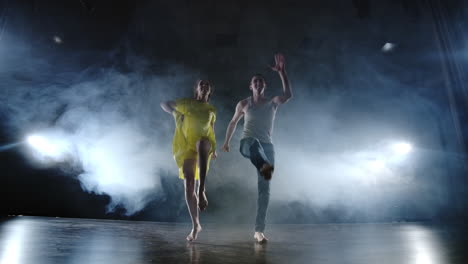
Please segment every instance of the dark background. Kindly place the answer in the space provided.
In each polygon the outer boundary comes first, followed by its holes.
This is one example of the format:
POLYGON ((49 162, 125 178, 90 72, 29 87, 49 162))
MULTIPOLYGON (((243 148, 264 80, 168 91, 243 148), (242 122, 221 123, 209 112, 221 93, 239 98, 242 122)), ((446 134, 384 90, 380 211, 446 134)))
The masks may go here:
MULTIPOLYGON (((63 128, 71 134, 86 123, 86 118, 64 118, 80 106, 91 116, 101 116, 108 105, 118 105, 118 116, 135 121, 145 137, 157 140, 165 159, 171 162, 172 119, 159 110, 159 101, 191 95, 191 87, 197 78, 208 78, 216 86, 212 102, 219 109, 216 129, 218 145, 222 144, 226 127, 237 101, 249 95, 248 84, 250 77, 257 72, 265 74, 270 94, 281 92, 278 77, 267 68, 276 52, 284 52, 295 98, 278 112, 275 132, 277 159, 281 161, 273 181, 270 221, 280 223, 302 223, 431 220, 450 220, 466 217, 467 201, 466 151, 467 113, 466 67, 468 62, 467 21, 468 5, 462 1, 412 0, 386 1, 357 0, 307 1, 184 1, 46 1, 19 0, 0 2, 0 144, 4 146, 21 141, 30 130, 63 128), (423 150, 416 154, 411 168, 398 168, 389 176, 400 175, 404 180, 353 189, 352 180, 345 180, 349 167, 327 166, 328 156, 357 152, 358 145, 373 142, 383 130, 389 136, 399 131, 423 150), (381 49, 386 42, 397 43, 394 50, 384 53, 381 49), (73 100, 85 93, 87 100, 73 100), (54 35, 61 39, 61 43, 54 42, 54 35), (310 157, 299 153, 312 153, 310 157)), ((153 170, 159 186, 144 197, 143 207, 130 214, 125 204, 102 190, 87 188, 79 176, 87 170, 78 159, 45 165, 33 159, 25 143, 0 151, 0 215, 30 215, 168 221, 189 221, 183 195, 183 187, 174 167, 158 167, 153 170)), ((256 195, 255 190, 254 172, 236 151, 240 134, 238 130, 232 142, 232 153, 222 155, 213 165, 208 176, 209 211, 203 216, 207 222, 249 222, 253 219, 256 195)))

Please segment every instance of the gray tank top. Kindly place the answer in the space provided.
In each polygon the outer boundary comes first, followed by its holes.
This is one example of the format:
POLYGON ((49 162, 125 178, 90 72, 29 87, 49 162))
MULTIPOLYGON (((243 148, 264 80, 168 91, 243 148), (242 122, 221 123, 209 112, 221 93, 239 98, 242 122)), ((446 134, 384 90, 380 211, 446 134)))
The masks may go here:
POLYGON ((262 142, 268 143, 272 143, 272 138, 273 126, 276 113, 276 108, 272 101, 266 103, 261 105, 253 105, 253 98, 249 96, 248 101, 249 106, 244 115, 244 125, 243 134, 242 138, 252 137, 257 139, 262 142))

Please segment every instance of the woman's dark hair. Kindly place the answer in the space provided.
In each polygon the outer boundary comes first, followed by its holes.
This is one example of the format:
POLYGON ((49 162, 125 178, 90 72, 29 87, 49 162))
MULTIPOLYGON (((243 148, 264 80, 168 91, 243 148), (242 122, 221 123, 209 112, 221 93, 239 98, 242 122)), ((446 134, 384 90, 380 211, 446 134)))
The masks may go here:
POLYGON ((194 88, 193 86, 194 98, 198 97, 197 96, 197 90, 199 85, 201 81, 205 81, 209 83, 210 91, 209 95, 208 96, 208 101, 213 93, 214 89, 214 87, 211 82, 205 79, 198 79, 195 83, 194 88))

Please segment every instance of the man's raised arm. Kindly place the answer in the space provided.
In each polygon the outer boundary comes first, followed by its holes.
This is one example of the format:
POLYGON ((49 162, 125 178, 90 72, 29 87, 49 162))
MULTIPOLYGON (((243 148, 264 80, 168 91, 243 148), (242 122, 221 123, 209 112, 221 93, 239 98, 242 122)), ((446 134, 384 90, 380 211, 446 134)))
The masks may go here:
POLYGON ((272 70, 278 72, 282 82, 283 91, 283 95, 273 97, 273 101, 276 105, 280 105, 283 104, 287 102, 293 97, 291 85, 288 78, 285 68, 285 60, 284 55, 280 54, 276 54, 275 57, 275 66, 271 67, 272 70))

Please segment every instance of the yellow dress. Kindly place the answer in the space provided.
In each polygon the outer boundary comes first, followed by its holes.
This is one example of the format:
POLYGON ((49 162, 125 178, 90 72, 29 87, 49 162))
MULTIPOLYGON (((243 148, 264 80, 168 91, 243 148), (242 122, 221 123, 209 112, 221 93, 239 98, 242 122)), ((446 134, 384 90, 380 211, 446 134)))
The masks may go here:
MULTIPOLYGON (((198 157, 196 149, 196 144, 200 139, 205 138, 209 140, 211 147, 208 157, 208 170, 212 152, 213 153, 216 148, 216 141, 213 128, 216 118, 216 109, 208 103, 201 102, 194 99, 186 98, 175 100, 175 111, 173 113, 176 125, 173 143, 173 150, 174 158, 179 169, 179 178, 184 179, 183 169, 182 171, 183 164, 186 159, 193 159, 197 160, 198 157)), ((199 179, 199 174, 198 161, 195 167, 195 179, 199 179)))

